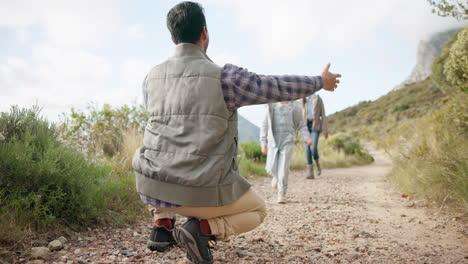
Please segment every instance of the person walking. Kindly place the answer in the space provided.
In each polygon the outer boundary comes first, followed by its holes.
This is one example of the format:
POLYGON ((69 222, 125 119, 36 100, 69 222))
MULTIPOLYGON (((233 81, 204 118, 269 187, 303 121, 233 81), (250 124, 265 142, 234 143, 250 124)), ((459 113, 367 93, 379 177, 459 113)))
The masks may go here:
POLYGON ((319 154, 318 147, 319 137, 322 132, 326 140, 328 137, 328 121, 325 112, 323 101, 318 94, 314 94, 303 99, 303 108, 304 120, 306 120, 306 125, 312 139, 313 143, 312 145, 306 145, 305 147, 307 163, 307 179, 315 179, 314 172, 313 160, 314 160, 317 168, 317 174, 321 176, 321 167, 319 161, 319 154))
POLYGON ((330 63, 320 76, 295 76, 259 75, 229 63, 221 67, 213 63, 206 53, 210 41, 203 9, 200 4, 192 2, 180 2, 167 13, 167 24, 172 40, 176 46, 174 55, 150 70, 143 83, 143 99, 149 118, 144 133, 143 145, 135 152, 132 163, 136 177, 136 189, 143 202, 147 203, 154 220, 154 225, 147 243, 148 249, 164 252, 176 243, 186 250, 187 258, 193 263, 214 263, 209 244, 212 240, 226 240, 233 236, 252 230, 262 223, 266 215, 266 204, 247 180, 240 175, 237 164, 238 139, 237 110, 241 106, 294 100, 311 95, 322 88, 332 92, 338 86, 340 74, 329 73, 330 63), (176 214, 188 217, 187 223, 176 226, 176 214))
POLYGON ((302 117, 301 108, 300 103, 295 101, 291 102, 283 101, 285 102, 276 103, 267 105, 267 110, 260 129, 260 140, 263 154, 267 154, 266 170, 272 177, 272 187, 278 190, 278 197, 277 201, 280 205, 287 202, 285 197, 288 187, 288 179, 290 162, 294 146, 295 133, 299 131, 306 145, 311 146, 313 144, 302 117))

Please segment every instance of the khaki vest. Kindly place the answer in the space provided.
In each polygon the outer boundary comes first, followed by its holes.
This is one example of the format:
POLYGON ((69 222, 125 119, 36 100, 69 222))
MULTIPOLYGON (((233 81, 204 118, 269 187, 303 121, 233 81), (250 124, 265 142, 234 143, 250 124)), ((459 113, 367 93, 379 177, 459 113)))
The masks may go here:
POLYGON ((143 146, 136 151, 133 161, 136 177, 136 185, 138 193, 163 201, 184 206, 223 206, 236 200, 249 189, 250 184, 240 176, 237 166, 237 111, 231 112, 226 107, 221 87, 221 68, 212 62, 200 48, 193 44, 183 43, 176 46, 176 54, 163 63, 154 67, 149 73, 146 80, 148 93, 147 110, 150 116, 144 135, 143 146))

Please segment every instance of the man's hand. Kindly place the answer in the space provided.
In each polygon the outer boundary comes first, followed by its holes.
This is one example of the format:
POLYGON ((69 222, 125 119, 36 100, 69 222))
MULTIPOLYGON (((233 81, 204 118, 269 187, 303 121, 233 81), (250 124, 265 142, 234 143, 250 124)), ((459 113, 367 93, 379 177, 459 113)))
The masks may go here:
POLYGON ((262 152, 263 154, 267 154, 267 146, 265 145, 266 146, 262 146, 262 152))
POLYGON ((312 146, 313 144, 313 140, 309 138, 307 140, 306 138, 306 143, 308 146, 312 146))
POLYGON ((326 139, 328 139, 329 134, 328 133, 324 133, 325 140, 326 139))
POLYGON ((329 71, 330 65, 332 64, 328 63, 325 68, 321 75, 323 83, 323 89, 327 90, 328 91, 334 91, 337 87, 340 82, 337 78, 341 78, 341 74, 334 74, 330 72, 329 71))

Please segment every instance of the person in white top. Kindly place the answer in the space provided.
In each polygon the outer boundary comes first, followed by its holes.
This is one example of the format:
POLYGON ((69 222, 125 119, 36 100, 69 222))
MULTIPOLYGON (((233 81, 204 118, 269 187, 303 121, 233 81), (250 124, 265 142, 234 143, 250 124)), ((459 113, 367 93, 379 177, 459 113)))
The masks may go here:
POLYGON ((268 110, 262 123, 260 134, 260 139, 262 147, 262 152, 267 155, 266 171, 272 176, 272 187, 278 188, 278 203, 286 203, 285 197, 288 186, 289 167, 294 145, 295 132, 300 132, 304 141, 308 145, 312 145, 312 141, 302 118, 300 103, 295 101, 289 102, 285 101, 280 103, 268 104, 268 110))

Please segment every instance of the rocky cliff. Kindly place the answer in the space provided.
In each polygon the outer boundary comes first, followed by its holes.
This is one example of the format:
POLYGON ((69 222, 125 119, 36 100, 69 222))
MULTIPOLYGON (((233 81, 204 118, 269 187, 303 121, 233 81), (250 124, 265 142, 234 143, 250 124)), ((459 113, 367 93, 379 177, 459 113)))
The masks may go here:
POLYGON ((417 50, 417 59, 416 64, 411 73, 404 82, 394 88, 394 90, 400 89, 406 85, 421 81, 425 79, 431 75, 432 70, 432 64, 435 58, 440 55, 443 48, 445 42, 449 40, 453 34, 462 28, 458 28, 436 33, 432 35, 426 40, 420 40, 417 50))

